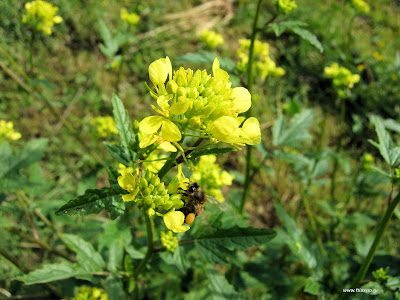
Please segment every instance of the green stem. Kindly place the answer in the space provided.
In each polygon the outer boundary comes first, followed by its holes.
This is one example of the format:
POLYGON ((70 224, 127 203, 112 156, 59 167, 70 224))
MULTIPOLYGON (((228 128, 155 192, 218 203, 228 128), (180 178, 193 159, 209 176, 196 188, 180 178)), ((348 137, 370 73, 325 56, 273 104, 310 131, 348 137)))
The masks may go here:
POLYGON ((147 235, 147 251, 145 256, 139 264, 136 269, 134 274, 136 282, 137 285, 137 282, 138 276, 142 273, 147 264, 150 260, 154 252, 154 225, 153 220, 145 211, 144 215, 146 223, 147 235))
MULTIPOLYGON (((251 40, 249 51, 249 57, 247 69, 247 88, 250 94, 252 94, 253 88, 253 74, 254 52, 254 48, 256 37, 258 30, 257 30, 259 18, 261 10, 261 6, 262 0, 258 0, 257 7, 252 29, 251 40)), ((252 148, 249 144, 246 148, 247 149, 246 156, 246 164, 245 179, 244 188, 241 201, 240 208, 240 213, 243 214, 244 208, 248 193, 250 184, 251 162, 251 152, 252 148)), ((251 116, 251 107, 246 113, 247 118, 251 116)))
POLYGON ((363 280, 374 257, 377 249, 384 234, 388 226, 389 221, 393 214, 393 213, 400 201, 400 192, 387 208, 379 226, 372 245, 359 270, 357 274, 352 283, 352 287, 357 288, 362 280, 363 280))
POLYGON ((128 44, 127 41, 123 47, 122 51, 120 64, 118 68, 117 79, 116 78, 115 89, 116 93, 120 92, 119 91, 119 85, 122 73, 125 57, 126 52, 127 50, 128 44))
POLYGON ((345 49, 346 53, 346 58, 350 58, 351 54, 350 52, 351 48, 350 48, 352 40, 352 34, 351 32, 353 23, 357 15, 353 13, 353 15, 350 20, 349 25, 347 29, 346 40, 346 45, 345 49))
POLYGON ((29 59, 30 67, 29 72, 30 76, 34 76, 34 71, 33 56, 34 46, 35 36, 35 32, 36 31, 32 30, 31 38, 30 40, 29 55, 29 59))
MULTIPOLYGON (((342 142, 344 133, 345 117, 345 100, 341 98, 340 115, 340 129, 339 138, 336 149, 336 155, 338 155, 342 148, 342 142)), ((335 200, 336 179, 336 175, 338 167, 338 159, 335 155, 333 169, 331 176, 331 183, 330 192, 333 203, 337 203, 336 198, 335 200)))
POLYGON ((310 208, 308 196, 307 197, 306 193, 303 193, 302 199, 311 227, 312 231, 313 231, 322 255, 324 257, 326 257, 327 254, 325 250, 318 230, 316 224, 315 220, 310 208))

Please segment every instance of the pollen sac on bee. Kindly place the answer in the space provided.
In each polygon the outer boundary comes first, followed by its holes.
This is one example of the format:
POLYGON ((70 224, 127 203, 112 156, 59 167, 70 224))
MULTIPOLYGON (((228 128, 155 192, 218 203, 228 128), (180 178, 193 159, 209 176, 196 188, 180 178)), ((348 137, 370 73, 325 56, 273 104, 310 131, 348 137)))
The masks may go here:
POLYGON ((190 225, 194 222, 195 218, 195 214, 194 213, 190 213, 186 216, 185 221, 185 223, 189 225, 190 225))

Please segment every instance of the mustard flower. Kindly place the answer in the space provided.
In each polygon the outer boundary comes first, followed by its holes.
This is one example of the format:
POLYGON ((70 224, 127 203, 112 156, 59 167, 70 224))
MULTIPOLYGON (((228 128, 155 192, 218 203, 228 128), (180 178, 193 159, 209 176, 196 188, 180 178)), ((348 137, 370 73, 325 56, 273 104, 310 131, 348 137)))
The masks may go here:
POLYGON ((327 67, 324 68, 324 72, 327 77, 333 79, 333 83, 335 87, 339 88, 344 87, 351 88, 353 87, 355 83, 359 82, 360 78, 360 75, 356 74, 352 74, 351 71, 343 67, 338 65, 337 63, 333 63, 331 66, 327 67))
POLYGON ((146 161, 150 161, 148 162, 144 162, 143 164, 143 168, 146 170, 148 170, 154 173, 158 173, 158 172, 163 166, 165 162, 164 160, 159 160, 157 159, 167 158, 167 156, 165 155, 160 155, 156 152, 160 152, 158 151, 153 151, 150 155, 146 157, 146 161), (155 160, 153 161, 150 160, 155 160))
POLYGON ((223 185, 231 185, 233 180, 234 176, 225 171, 222 171, 219 166, 216 162, 216 155, 208 155, 201 157, 198 163, 195 167, 190 179, 193 182, 197 182, 204 190, 206 194, 213 197, 220 202, 224 201, 224 198, 220 189, 223 185))
POLYGON ((223 36, 213 31, 205 30, 203 30, 200 34, 200 40, 206 44, 210 49, 213 49, 217 47, 218 45, 223 44, 224 41, 223 36))
MULTIPOLYGON (((254 62, 256 74, 259 77, 263 80, 268 76, 276 77, 280 77, 285 74, 285 70, 280 67, 277 67, 276 63, 272 60, 269 54, 269 44, 256 40, 255 39, 254 52, 254 62)), ((239 39, 240 47, 237 53, 237 57, 241 60, 237 64, 236 68, 240 72, 246 72, 249 60, 248 55, 251 41, 247 39, 239 39)))
POLYGON ((122 195, 122 199, 127 202, 130 201, 137 201, 136 197, 139 192, 139 184, 137 176, 133 176, 133 174, 131 173, 126 173, 117 178, 119 183, 120 187, 129 192, 127 193, 129 194, 122 195))
POLYGON ((0 120, 0 142, 7 141, 12 141, 17 140, 21 138, 21 133, 14 131, 14 124, 10 121, 8 122, 4 120, 0 120))
POLYGON ((162 149, 166 151, 175 151, 184 133, 188 130, 201 132, 204 137, 214 138, 220 141, 235 144, 253 144, 262 139, 259 129, 254 130, 254 126, 243 126, 247 124, 244 117, 238 115, 245 112, 251 107, 251 95, 245 88, 241 87, 232 88, 228 73, 220 68, 219 60, 215 59, 212 67, 213 75, 208 74, 206 70, 201 71, 181 68, 173 72, 170 60, 167 58, 154 61, 149 67, 150 79, 154 85, 156 91, 150 90, 151 96, 157 100, 158 108, 152 104, 152 108, 160 115, 147 117, 140 122, 139 129, 141 134, 139 147, 144 148, 156 143, 162 149), (224 137, 221 133, 226 131, 224 126, 230 126, 225 121, 232 121, 236 125, 233 139, 224 137))
POLYGON ((80 287, 75 289, 75 296, 69 299, 72 300, 108 300, 108 295, 103 289, 95 287, 82 286, 80 287))
POLYGON ((102 137, 106 137, 110 135, 111 134, 118 134, 118 131, 116 127, 115 120, 110 116, 98 116, 100 117, 96 117, 91 120, 91 124, 96 125, 98 134, 102 137))
POLYGON ((370 8, 369 4, 362 0, 353 0, 352 3, 358 15, 359 14, 368 14, 370 12, 370 8))
POLYGON ((279 14, 287 14, 291 11, 297 8, 297 5, 295 1, 293 0, 278 0, 276 4, 277 10, 279 14))
POLYGON ((119 173, 123 176, 129 173, 131 173, 131 175, 134 171, 133 167, 127 167, 124 165, 120 163, 118 167, 118 173, 119 173))
POLYGON ((168 231, 168 233, 162 232, 161 233, 161 242, 166 249, 171 252, 174 252, 175 250, 178 246, 178 239, 173 235, 172 231, 168 231))
POLYGON ((180 211, 171 211, 162 216, 163 217, 164 223, 167 228, 172 231, 176 233, 184 232, 190 229, 190 227, 186 225, 184 225, 185 217, 184 213, 180 211))
POLYGON ((31 28, 36 31, 40 31, 47 35, 52 35, 52 27, 56 24, 60 23, 64 20, 60 16, 56 16, 57 10, 58 12, 58 7, 54 6, 50 3, 40 0, 36 0, 25 4, 25 8, 27 12, 22 18, 22 22, 27 24, 31 28))
POLYGON ((121 20, 125 21, 126 22, 131 25, 135 25, 139 22, 140 18, 140 16, 135 13, 128 13, 127 9, 125 8, 121 8, 120 12, 120 16, 121 20))

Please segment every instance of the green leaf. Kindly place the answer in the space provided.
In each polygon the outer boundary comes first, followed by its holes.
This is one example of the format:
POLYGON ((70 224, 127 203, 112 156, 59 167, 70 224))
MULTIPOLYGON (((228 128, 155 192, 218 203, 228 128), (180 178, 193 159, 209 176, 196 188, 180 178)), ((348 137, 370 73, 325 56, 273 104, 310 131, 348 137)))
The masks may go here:
POLYGON ((77 259, 80 265, 85 271, 90 272, 101 272, 105 266, 105 263, 101 255, 96 251, 92 245, 79 237, 75 235, 69 234, 64 234, 64 239, 67 246, 77 254, 77 259))
POLYGON ((318 295, 319 293, 320 288, 320 284, 313 278, 309 277, 311 278, 308 278, 307 282, 304 289, 305 292, 314 295, 318 295))
POLYGON ((294 21, 285 21, 277 23, 272 23, 269 25, 273 30, 276 36, 278 37, 287 29, 291 27, 304 27, 308 24, 300 21, 296 21, 292 20, 294 21))
POLYGON ((120 137, 122 146, 127 149, 129 149, 129 145, 131 141, 134 137, 134 135, 131 130, 131 124, 129 118, 128 112, 126 111, 122 102, 116 94, 113 94, 112 98, 113 112, 116 124, 116 129, 117 127, 120 137))
POLYGON ((178 57, 177 60, 178 61, 182 62, 197 63, 212 64, 215 58, 217 57, 220 63, 220 67, 225 70, 229 72, 233 72, 235 69, 236 65, 231 59, 227 58, 223 58, 219 56, 214 53, 205 51, 201 51, 203 52, 192 53, 188 53, 178 57))
POLYGON ((110 31, 107 26, 103 20, 99 18, 98 20, 98 24, 100 32, 101 35, 104 42, 104 44, 100 44, 99 47, 102 53, 106 55, 106 56, 110 58, 114 56, 117 53, 118 49, 118 45, 116 41, 113 38, 110 31))
POLYGON ((34 163, 42 158, 45 152, 47 145, 47 139, 36 139, 28 142, 23 146, 17 150, 15 154, 12 154, 10 149, 7 143, 2 143, 0 149, 0 165, 2 166, 0 169, 0 178, 5 176, 12 172, 15 172, 20 169, 34 163))
POLYGON ((299 21, 283 21, 285 22, 276 23, 272 23, 270 26, 273 30, 276 36, 279 37, 284 31, 288 30, 300 36, 300 37, 308 42, 322 53, 324 50, 322 45, 313 33, 301 27, 306 27, 307 25, 306 23, 299 21))
POLYGON ((213 262, 220 263, 227 263, 227 256, 231 257, 234 250, 245 250, 251 246, 260 245, 274 238, 276 234, 273 230, 260 228, 247 227, 249 228, 231 227, 233 228, 219 230, 215 233, 210 235, 200 235, 195 241, 195 245, 206 258, 213 262))
POLYGON ((56 215, 65 215, 63 214, 74 215, 78 214, 81 215, 85 215, 93 213, 98 214, 104 209, 109 212, 112 219, 114 219, 124 212, 125 208, 125 204, 122 199, 120 195, 126 193, 126 191, 115 185, 111 187, 105 187, 99 190, 95 189, 86 190, 84 194, 73 199, 56 211, 56 215))
POLYGON ((311 139, 311 135, 307 131, 311 124, 314 118, 314 114, 313 110, 308 109, 301 113, 295 115, 290 122, 289 126, 285 128, 285 118, 282 116, 276 120, 272 130, 273 136, 273 146, 285 146, 298 147, 300 142, 305 142, 311 139))
POLYGON ((25 275, 15 278, 21 281, 28 285, 29 285, 54 281, 61 280, 73 277, 76 277, 88 280, 90 281, 92 279, 92 275, 88 271, 84 270, 80 265, 65 262, 58 264, 50 264, 44 265, 40 268, 25 275))
POLYGON ((371 121, 374 125, 378 138, 379 144, 374 141, 370 140, 368 141, 381 151, 380 152, 385 161, 393 168, 398 166, 400 163, 400 147, 394 147, 393 143, 389 134, 386 130, 384 126, 383 122, 381 118, 377 116, 371 116, 371 121))
POLYGON ((218 300, 229 299, 246 299, 245 297, 236 292, 232 285, 229 284, 226 278, 222 275, 214 268, 210 266, 207 269, 207 270, 206 274, 208 278, 210 290, 212 291, 212 299, 218 300))
POLYGON ((310 43, 310 44, 316 48, 322 53, 324 50, 322 45, 315 35, 309 31, 305 29, 297 27, 292 27, 287 29, 298 35, 303 39, 310 43))
POLYGON ((108 277, 105 283, 106 289, 108 296, 108 300, 122 300, 126 299, 126 295, 125 295, 122 283, 120 278, 116 277, 108 277))
POLYGON ((112 144, 108 142, 104 142, 104 144, 106 147, 111 156, 119 162, 126 166, 128 166, 130 165, 130 161, 129 152, 124 148, 118 145, 112 144))

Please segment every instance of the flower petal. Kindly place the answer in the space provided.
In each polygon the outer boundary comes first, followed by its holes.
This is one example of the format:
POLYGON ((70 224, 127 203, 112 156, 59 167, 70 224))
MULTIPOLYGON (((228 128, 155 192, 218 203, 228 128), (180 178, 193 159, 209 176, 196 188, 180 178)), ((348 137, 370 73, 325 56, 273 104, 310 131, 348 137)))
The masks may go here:
POLYGON ((178 233, 179 232, 184 232, 190 229, 189 225, 188 227, 183 225, 185 219, 185 215, 180 211, 171 211, 164 215, 163 219, 166 226, 166 227, 174 232, 178 233))
POLYGON ((247 89, 243 87, 237 87, 233 89, 232 93, 233 103, 232 101, 233 107, 237 113, 242 113, 247 111, 251 106, 251 95, 247 89))
POLYGON ((181 133, 178 127, 171 121, 167 119, 164 119, 164 120, 161 131, 161 135, 164 139, 165 140, 171 142, 177 142, 181 140, 181 133))
POLYGON ((160 128, 164 121, 164 117, 160 116, 149 116, 151 117, 147 117, 141 121, 139 126, 139 130, 146 134, 152 134, 158 131, 159 127, 160 128))

